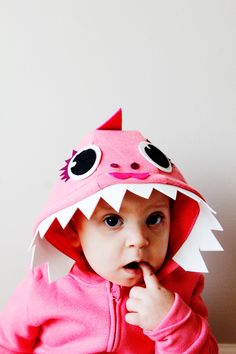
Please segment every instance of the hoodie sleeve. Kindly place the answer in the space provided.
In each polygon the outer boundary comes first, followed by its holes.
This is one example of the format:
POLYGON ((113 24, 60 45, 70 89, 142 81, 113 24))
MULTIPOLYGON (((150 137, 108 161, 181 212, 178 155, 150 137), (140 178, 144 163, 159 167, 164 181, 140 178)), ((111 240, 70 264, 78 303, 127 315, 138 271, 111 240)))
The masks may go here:
POLYGON ((152 331, 143 331, 147 336, 155 342, 155 353, 170 353, 200 354, 218 354, 218 346, 215 339, 211 333, 208 322, 207 309, 200 295, 204 284, 204 278, 201 276, 193 294, 190 303, 187 305, 182 299, 179 294, 175 293, 175 301, 170 311, 158 327, 152 331))
POLYGON ((0 354, 27 353, 33 353, 33 348, 37 340, 40 328, 34 324, 34 321, 30 314, 31 298, 34 292, 35 280, 32 271, 21 283, 16 289, 12 296, 6 305, 0 316, 0 354))

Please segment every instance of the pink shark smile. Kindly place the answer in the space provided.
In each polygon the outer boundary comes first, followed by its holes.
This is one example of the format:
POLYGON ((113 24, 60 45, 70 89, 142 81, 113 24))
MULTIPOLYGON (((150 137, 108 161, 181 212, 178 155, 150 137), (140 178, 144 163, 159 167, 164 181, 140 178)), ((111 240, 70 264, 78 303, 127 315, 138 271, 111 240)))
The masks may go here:
POLYGON ((135 173, 129 172, 125 173, 117 172, 110 172, 109 174, 114 177, 119 179, 123 179, 134 178, 142 180, 145 179, 151 175, 148 173, 135 173))

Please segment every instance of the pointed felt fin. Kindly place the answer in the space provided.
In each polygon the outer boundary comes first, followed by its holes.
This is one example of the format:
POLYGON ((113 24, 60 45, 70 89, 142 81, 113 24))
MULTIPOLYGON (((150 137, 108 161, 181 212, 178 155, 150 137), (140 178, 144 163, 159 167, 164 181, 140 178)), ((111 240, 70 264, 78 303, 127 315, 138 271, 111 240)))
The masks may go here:
POLYGON ((98 126, 97 130, 122 130, 122 109, 120 108, 116 113, 103 124, 99 127, 98 126))

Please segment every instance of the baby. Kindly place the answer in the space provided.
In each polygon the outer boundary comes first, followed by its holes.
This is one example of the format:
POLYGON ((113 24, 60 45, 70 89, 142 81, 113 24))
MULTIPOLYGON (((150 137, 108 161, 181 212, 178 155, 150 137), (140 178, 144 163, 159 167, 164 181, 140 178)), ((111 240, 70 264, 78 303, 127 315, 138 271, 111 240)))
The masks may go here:
POLYGON ((204 282, 202 272, 207 270, 199 250, 218 250, 222 249, 210 230, 221 229, 211 210, 198 192, 189 186, 176 166, 156 147, 136 131, 121 131, 121 109, 114 116, 82 141, 61 170, 61 174, 47 205, 36 223, 33 244, 32 269, 17 289, 0 316, 0 354, 15 353, 61 354, 116 353, 124 354, 163 353, 218 353, 218 347, 208 325, 206 308, 201 296, 204 282))

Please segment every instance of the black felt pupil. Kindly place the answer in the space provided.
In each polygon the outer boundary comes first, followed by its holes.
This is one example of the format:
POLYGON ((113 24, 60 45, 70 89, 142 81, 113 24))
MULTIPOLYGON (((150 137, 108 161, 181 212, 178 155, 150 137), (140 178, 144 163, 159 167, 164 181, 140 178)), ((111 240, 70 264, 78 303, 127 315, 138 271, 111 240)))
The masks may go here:
POLYGON ((167 157, 157 148, 153 145, 152 144, 148 144, 144 149, 147 155, 156 163, 161 166, 165 168, 168 168, 170 165, 170 163, 167 157))
POLYGON ((92 149, 88 149, 83 151, 74 157, 73 162, 75 162, 75 164, 72 168, 71 166, 71 172, 75 175, 82 175, 89 171, 93 166, 96 161, 96 152, 92 149))

